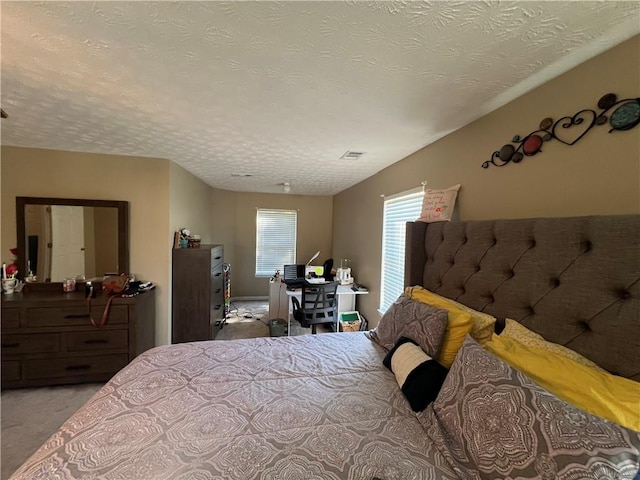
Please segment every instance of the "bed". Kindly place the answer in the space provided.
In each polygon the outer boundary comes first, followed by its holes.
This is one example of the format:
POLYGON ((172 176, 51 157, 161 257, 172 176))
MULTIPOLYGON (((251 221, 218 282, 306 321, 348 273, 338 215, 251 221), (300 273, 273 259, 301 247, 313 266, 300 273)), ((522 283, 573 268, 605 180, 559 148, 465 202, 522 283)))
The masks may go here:
MULTIPOLYGON (((467 337, 436 401, 422 412, 412 412, 392 373, 381 364, 387 352, 360 332, 243 340, 202 342, 158 347, 143 353, 121 371, 75 414, 10 478, 15 479, 196 479, 404 479, 506 478, 513 475, 516 463, 520 478, 584 478, 580 454, 590 453, 591 474, 598 469, 599 478, 633 478, 637 475, 640 434, 603 421, 594 430, 592 418, 566 406, 496 359, 467 337), (535 408, 516 407, 513 438, 498 452, 490 429, 473 428, 476 410, 467 415, 457 405, 463 388, 491 389, 495 380, 519 383, 514 393, 534 400, 535 408), (549 438, 547 425, 561 417, 572 420, 559 426, 561 435, 571 426, 571 446, 549 438), (536 445, 555 442, 553 451, 531 456, 524 439, 528 434, 536 445), (469 430, 479 448, 476 456, 458 436, 458 431, 469 430), (600 453, 618 462, 615 473, 606 461, 593 467, 600 453), (477 373, 475 380, 465 376, 472 369, 477 373)), ((607 370, 636 381, 640 381, 639 331, 640 305, 640 216, 590 217, 407 224, 405 285, 418 285, 501 319, 510 316, 548 339, 575 350, 607 370)))

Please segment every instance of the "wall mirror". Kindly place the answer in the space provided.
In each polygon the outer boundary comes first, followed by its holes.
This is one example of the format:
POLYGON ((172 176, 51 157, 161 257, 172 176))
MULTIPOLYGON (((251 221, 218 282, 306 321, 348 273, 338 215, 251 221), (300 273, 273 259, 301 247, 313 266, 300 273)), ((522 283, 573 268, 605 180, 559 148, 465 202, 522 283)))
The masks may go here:
POLYGON ((88 279, 102 276, 108 273, 129 273, 128 201, 120 201, 27 197, 16 197, 17 257, 20 278, 26 278, 30 272, 37 277, 37 282, 62 282, 65 278, 83 275, 88 279))

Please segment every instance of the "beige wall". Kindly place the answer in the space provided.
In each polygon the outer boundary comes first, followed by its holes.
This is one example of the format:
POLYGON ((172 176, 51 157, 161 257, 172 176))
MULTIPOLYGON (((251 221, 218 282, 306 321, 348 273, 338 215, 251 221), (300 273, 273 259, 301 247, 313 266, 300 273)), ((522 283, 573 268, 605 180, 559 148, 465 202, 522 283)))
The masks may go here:
POLYGON ((1 226, 1 256, 5 261, 9 258, 9 249, 16 245, 15 196, 82 198, 109 200, 123 200, 129 202, 130 262, 132 272, 141 279, 153 281, 157 285, 156 298, 156 343, 168 343, 169 321, 168 301, 170 244, 169 211, 169 161, 162 159, 106 155, 13 147, 1 147, 1 226))
POLYGON ((333 197, 277 194, 266 194, 225 191, 214 189, 212 195, 213 232, 214 242, 225 244, 225 262, 231 263, 231 297, 241 297, 268 296, 268 278, 255 277, 256 223, 256 212, 258 208, 289 209, 296 209, 298 213, 297 262, 307 262, 316 251, 321 251, 317 261, 320 265, 326 259, 332 257, 332 227, 333 197))
POLYGON ((549 116, 555 119, 575 113, 584 108, 594 108, 601 95, 612 92, 625 99, 640 96, 640 37, 636 37, 553 80, 518 99, 434 143, 334 197, 334 258, 351 257, 356 280, 370 287, 370 295, 360 297, 358 307, 373 324, 377 323, 380 285, 380 268, 383 201, 380 194, 391 194, 417 187, 423 179, 433 188, 447 187, 458 183, 462 184, 458 202, 460 218, 464 220, 638 213, 640 209, 640 126, 631 131, 607 133, 607 126, 597 127, 572 147, 553 141, 543 146, 543 151, 534 157, 526 157, 520 164, 484 170, 479 166, 516 134, 525 135, 534 130, 542 119, 549 116))
MULTIPOLYGON (((199 234, 203 243, 212 243, 211 228, 212 218, 210 212, 211 187, 174 162, 170 162, 169 195, 169 222, 172 233, 185 226, 194 234, 199 234)), ((171 236, 169 249, 173 241, 171 236)))

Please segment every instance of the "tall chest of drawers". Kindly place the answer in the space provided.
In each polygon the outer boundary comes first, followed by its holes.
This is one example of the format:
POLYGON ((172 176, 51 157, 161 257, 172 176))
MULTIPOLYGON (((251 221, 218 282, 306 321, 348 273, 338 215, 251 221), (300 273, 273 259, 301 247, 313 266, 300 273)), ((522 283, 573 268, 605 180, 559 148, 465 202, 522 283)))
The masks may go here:
MULTIPOLYGON (((91 324, 87 304, 81 292, 62 293, 45 291, 2 295, 1 330, 2 388, 23 387, 106 381, 139 354, 155 345, 155 294, 153 290, 130 298, 115 298, 111 305, 107 322, 102 328, 96 328, 91 324)), ((97 322, 101 318, 106 302, 106 296, 100 295, 92 301, 91 311, 97 322)))
POLYGON ((172 267, 172 343, 210 340, 215 338, 218 331, 223 327, 225 319, 224 308, 224 271, 223 266, 224 254, 222 245, 203 245, 199 248, 174 249, 172 267))

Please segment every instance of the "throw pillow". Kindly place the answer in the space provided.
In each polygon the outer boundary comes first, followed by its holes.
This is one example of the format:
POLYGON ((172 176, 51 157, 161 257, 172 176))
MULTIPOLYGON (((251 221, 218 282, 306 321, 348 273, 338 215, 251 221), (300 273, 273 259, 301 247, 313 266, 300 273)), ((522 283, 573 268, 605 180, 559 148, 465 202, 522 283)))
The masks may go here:
POLYGON ((511 338, 496 335, 485 345, 486 349, 530 378, 539 385, 565 401, 593 414, 640 432, 640 383, 604 371, 580 364, 560 354, 534 347, 524 345, 511 338))
MULTIPOLYGON (((408 287, 408 289, 411 293, 410 297, 415 300, 430 304, 434 300, 439 300, 438 305, 448 305, 470 314, 473 322, 469 335, 475 340, 482 345, 489 341, 495 331, 496 318, 491 315, 477 311, 465 305, 448 298, 439 295, 420 286, 408 287), (414 296, 413 292, 416 292, 414 296)), ((443 306, 441 308, 447 308, 443 306)))
POLYGON ((586 366, 604 371, 595 363, 576 352, 564 346, 551 342, 547 341, 540 335, 530 330, 515 320, 507 318, 504 330, 499 334, 503 337, 511 338, 524 345, 537 348, 564 356, 578 363, 586 366))
POLYGON ((368 334, 369 338, 375 341, 387 350, 392 349, 399 338, 403 336, 413 339, 428 355, 434 357, 438 355, 443 340, 448 319, 448 315, 446 311, 412 300, 403 293, 389 308, 382 317, 377 327, 368 334))
POLYGON ((450 221, 452 216, 458 192, 460 188, 460 183, 451 187, 444 189, 426 189, 424 194, 421 214, 417 221, 427 222, 450 221))
POLYGON ((417 343, 403 336, 388 353, 382 363, 394 373, 397 382, 408 401, 413 411, 422 411, 436 398, 447 375, 447 369, 434 360, 423 351, 417 343))
POLYGON ((454 360, 467 335, 471 330, 473 325, 473 321, 470 314, 452 305, 441 297, 430 295, 427 290, 408 286, 405 290, 405 295, 412 299, 424 304, 447 311, 448 319, 443 342, 440 352, 436 358, 443 365, 449 369, 454 360))
POLYGON ((492 479, 499 478, 557 480, 600 478, 633 479, 639 470, 640 434, 586 412, 567 403, 541 387, 509 365, 485 350, 468 337, 448 375, 436 400, 418 416, 430 440, 439 445, 439 449, 461 478, 492 479))

